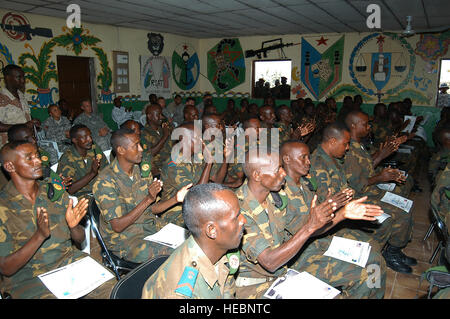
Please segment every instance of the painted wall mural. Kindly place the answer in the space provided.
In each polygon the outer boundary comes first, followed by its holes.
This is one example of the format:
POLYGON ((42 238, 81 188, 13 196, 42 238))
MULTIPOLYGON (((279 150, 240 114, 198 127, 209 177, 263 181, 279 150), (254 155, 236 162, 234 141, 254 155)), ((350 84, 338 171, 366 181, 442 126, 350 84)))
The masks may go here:
POLYGON ((416 48, 414 52, 418 55, 425 61, 431 62, 443 56, 447 53, 450 42, 450 31, 442 33, 430 34, 421 34, 419 40, 416 45, 416 48))
POLYGON ((33 36, 40 36, 49 38, 53 37, 52 29, 41 27, 32 28, 30 23, 25 15, 19 13, 11 12, 7 12, 2 18, 0 25, 7 37, 15 41, 22 41, 31 40, 33 36))
POLYGON ((314 97, 314 98, 318 100, 324 96, 342 80, 342 64, 344 52, 344 35, 328 47, 327 41, 331 39, 326 39, 322 36, 314 46, 304 38, 302 38, 301 45, 301 80, 304 85, 314 97), (324 49, 318 47, 322 44, 326 48, 324 49))
POLYGON ((193 88, 197 82, 199 77, 200 71, 200 64, 198 55, 193 48, 193 46, 187 43, 183 43, 176 48, 173 53, 172 58, 172 72, 173 78, 178 87, 183 90, 189 90, 193 88))
POLYGON ((58 88, 54 87, 50 88, 50 84, 51 80, 57 81, 58 77, 56 70, 55 63, 51 61, 51 55, 56 44, 57 43, 51 40, 43 43, 38 54, 36 54, 33 48, 27 43, 23 46, 31 51, 31 53, 23 53, 19 58, 19 63, 25 73, 26 80, 27 80, 35 85, 36 89, 32 88, 25 90, 32 95, 32 107, 46 107, 49 105, 54 104, 53 96, 53 92, 58 93, 58 88))
POLYGON ((148 96, 151 94, 155 94, 158 96, 162 96, 165 98, 171 98, 171 92, 170 79, 171 73, 169 61, 167 57, 157 56, 140 56, 141 66, 141 100, 148 100, 148 96))
POLYGON ((78 56, 85 50, 91 49, 94 53, 100 65, 100 70, 97 75, 97 87, 100 89, 99 100, 104 103, 112 103, 115 93, 111 92, 110 88, 112 84, 112 71, 109 65, 107 55, 104 50, 96 45, 101 42, 101 39, 91 35, 89 31, 83 27, 70 29, 63 25, 62 30, 64 33, 43 43, 40 50, 37 54, 32 47, 27 43, 23 46, 32 52, 20 54, 19 63, 25 72, 27 81, 31 82, 36 88, 26 89, 28 93, 32 94, 31 101, 32 108, 43 108, 54 103, 53 94, 58 92, 56 85, 58 80, 55 59, 52 54, 55 47, 60 47, 64 48, 78 56), (53 81, 53 87, 49 84, 53 81))
POLYGON ((239 39, 235 38, 231 39, 224 39, 207 52, 207 76, 209 80, 218 94, 223 93, 239 85, 245 81, 245 67, 244 54, 239 39))
POLYGON ((369 95, 377 96, 378 101, 382 101, 382 97, 387 97, 396 94, 405 87, 412 78, 414 71, 416 59, 414 52, 411 46, 405 39, 400 37, 395 33, 373 33, 363 38, 356 46, 353 50, 350 56, 349 70, 352 81, 360 90, 369 95))

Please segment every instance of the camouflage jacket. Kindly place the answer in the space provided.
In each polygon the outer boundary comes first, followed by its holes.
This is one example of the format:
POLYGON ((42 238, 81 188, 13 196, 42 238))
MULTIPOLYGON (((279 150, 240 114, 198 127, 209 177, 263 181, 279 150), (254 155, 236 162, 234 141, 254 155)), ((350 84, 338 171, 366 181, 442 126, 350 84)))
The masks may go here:
POLYGON ((66 222, 65 215, 69 201, 68 194, 64 193, 57 201, 52 202, 47 196, 47 184, 43 181, 38 181, 39 191, 34 205, 18 192, 11 180, 0 192, 0 256, 5 257, 19 250, 28 242, 37 230, 37 208, 42 207, 46 208, 49 218, 51 236, 47 238, 32 257, 23 267, 10 277, 3 276, 2 290, 7 291, 15 298, 37 298, 49 292, 42 283, 36 285, 36 277, 41 274, 66 265, 87 255, 72 246, 71 234, 66 222))
POLYGON ((346 175, 339 159, 333 160, 323 149, 320 144, 311 155, 311 166, 310 173, 317 183, 317 193, 319 202, 323 202, 325 199, 329 188, 331 188, 332 195, 339 191, 348 187, 346 175))
POLYGON ((99 130, 105 127, 108 127, 101 117, 97 114, 92 113, 89 115, 82 113, 73 121, 73 125, 80 124, 86 125, 90 129, 94 143, 96 143, 103 151, 111 149, 110 140, 111 132, 104 136, 99 136, 99 130))
POLYGON ((271 193, 266 200, 268 204, 267 210, 261 205, 249 189, 247 179, 242 186, 235 191, 239 201, 241 212, 246 217, 245 232, 242 240, 241 253, 241 261, 240 265, 239 276, 257 278, 264 278, 277 277, 283 274, 286 270, 286 266, 282 266, 273 273, 270 273, 261 266, 258 262, 258 257, 266 248, 277 248, 284 242, 286 225, 285 222, 287 213, 286 209, 280 210, 276 207, 271 193))
POLYGON ((111 251, 118 256, 124 257, 135 249, 139 249, 141 243, 143 238, 156 232, 157 231, 156 220, 156 216, 151 213, 151 206, 131 225, 122 232, 118 233, 113 230, 110 222, 112 219, 119 218, 126 215, 136 207, 148 194, 148 187, 151 183, 153 178, 151 174, 147 177, 142 177, 140 167, 135 165, 133 169, 133 180, 121 168, 116 157, 110 165, 100 172, 93 186, 93 193, 96 201, 101 213, 100 224, 100 230, 106 244, 111 251))
POLYGON ((44 129, 47 140, 56 141, 61 152, 65 151, 66 145, 62 142, 70 140, 65 136, 65 132, 70 130, 71 126, 70 122, 65 116, 61 116, 59 123, 53 117, 49 116, 42 124, 43 129, 44 129), (64 149, 61 149, 62 146, 64 149))
POLYGON ((174 299, 182 298, 203 299, 220 299, 224 298, 228 299, 233 298, 235 294, 234 277, 229 274, 228 258, 224 255, 214 266, 191 235, 186 241, 173 252, 165 262, 146 282, 143 288, 142 295, 142 299, 163 299, 167 298, 174 299), (195 277, 186 279, 185 272, 190 270, 195 277), (183 286, 189 287, 186 291, 182 290, 183 286))
POLYGON ((375 175, 375 171, 372 158, 368 151, 359 143, 351 139, 349 149, 345 156, 343 168, 344 169, 348 184, 356 192, 355 197, 361 197, 366 195, 371 196, 380 196, 383 192, 375 185, 368 185, 369 178, 375 175))
POLYGON ((434 210, 443 218, 447 226, 450 224, 450 162, 444 170, 439 173, 436 179, 436 185, 431 195, 431 205, 434 210))
MULTIPOLYGON (((152 156, 152 167, 157 168, 160 173, 164 164, 170 159, 173 142, 169 136, 166 141, 164 145, 161 149, 160 152, 152 156)), ((163 135, 163 131, 162 127, 159 127, 158 130, 154 130, 149 126, 145 126, 141 133, 141 139, 143 146, 145 143, 148 147, 148 153, 150 148, 157 144, 161 139, 163 135)))
POLYGON ((284 123, 280 121, 280 122, 275 123, 275 128, 276 126, 279 130, 279 140, 280 146, 286 141, 290 140, 293 129, 291 125, 287 125, 284 123))
POLYGON ((439 172, 440 171, 444 170, 446 166, 450 161, 450 150, 442 149, 436 153, 433 154, 430 160, 428 168, 428 173, 431 177, 433 182, 439 172))
POLYGON ((374 138, 374 143, 377 147, 380 143, 384 142, 389 135, 392 135, 392 130, 390 129, 390 125, 388 120, 383 120, 379 121, 374 121, 371 123, 372 127, 372 131, 374 138))
MULTIPOLYGON (((71 145, 64 153, 61 157, 58 164, 57 173, 62 175, 66 177, 72 177, 73 181, 75 182, 79 180, 89 173, 92 163, 94 157, 96 156, 100 157, 101 156, 99 172, 108 165, 107 160, 103 153, 96 145, 92 145, 91 150, 88 150, 87 153, 86 158, 83 158, 78 152, 75 147, 76 146, 71 145)), ((85 193, 92 193, 92 187, 96 179, 95 176, 90 182, 77 192, 74 196, 79 196, 85 193)))
POLYGON ((309 188, 306 181, 302 178, 300 180, 300 185, 297 185, 292 178, 288 175, 285 176, 286 182, 284 186, 284 190, 288 198, 287 212, 286 223, 286 228, 289 233, 288 236, 292 236, 306 224, 310 209, 311 202, 314 196, 313 192, 309 188))

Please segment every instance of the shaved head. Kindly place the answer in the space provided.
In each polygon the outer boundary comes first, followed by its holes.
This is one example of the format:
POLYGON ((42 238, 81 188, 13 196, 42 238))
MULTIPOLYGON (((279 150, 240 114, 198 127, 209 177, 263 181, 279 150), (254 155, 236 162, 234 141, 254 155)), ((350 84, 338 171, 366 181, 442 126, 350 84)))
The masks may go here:
POLYGON ((361 117, 366 116, 368 115, 363 112, 359 111, 352 111, 348 113, 345 119, 345 123, 348 129, 351 130, 352 126, 353 125, 357 124, 360 120, 361 122, 361 117))
POLYGON ((324 130, 322 138, 322 142, 326 142, 330 140, 331 138, 340 139, 344 137, 344 132, 348 132, 348 130, 345 125, 339 122, 335 122, 327 126, 324 130))

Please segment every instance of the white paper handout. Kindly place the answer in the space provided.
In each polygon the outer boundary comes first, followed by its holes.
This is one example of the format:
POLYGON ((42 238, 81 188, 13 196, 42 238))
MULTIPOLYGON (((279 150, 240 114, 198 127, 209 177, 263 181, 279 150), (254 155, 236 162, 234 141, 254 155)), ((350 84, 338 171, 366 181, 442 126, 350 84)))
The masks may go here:
POLYGON ((328 249, 323 255, 331 257, 344 261, 355 264, 362 267, 365 267, 370 253, 371 247, 369 243, 354 240, 336 236, 334 236, 330 245, 328 249))
POLYGON ((402 132, 406 132, 411 133, 412 130, 416 121, 416 116, 411 116, 405 115, 404 117, 404 121, 408 120, 409 119, 410 121, 408 125, 406 127, 402 132))
POLYGON ((383 212, 382 215, 378 216, 375 216, 375 217, 380 224, 381 224, 387 219, 391 217, 389 214, 383 212))
POLYGON ((300 273, 292 269, 288 269, 287 274, 276 279, 269 289, 265 293, 264 297, 271 299, 332 299, 340 293, 340 291, 317 278, 306 272, 302 272, 300 273))
POLYGON ((407 148, 398 148, 396 152, 400 153, 411 154, 411 150, 407 148))
POLYGON ((158 243, 175 249, 179 246, 188 238, 189 234, 188 230, 175 224, 169 223, 156 233, 148 236, 143 239, 146 240, 158 243))
POLYGON ((394 189, 396 185, 395 183, 381 183, 377 184, 377 187, 381 189, 386 191, 390 191, 394 190, 394 189))
POLYGON ((89 256, 65 266, 40 275, 38 277, 51 292, 59 299, 76 299, 86 295, 107 281, 115 277, 109 271, 89 256))
POLYGON ((386 192, 381 201, 390 204, 399 208, 403 210, 408 213, 409 213, 410 210, 413 204, 413 201, 398 195, 390 192, 386 192))

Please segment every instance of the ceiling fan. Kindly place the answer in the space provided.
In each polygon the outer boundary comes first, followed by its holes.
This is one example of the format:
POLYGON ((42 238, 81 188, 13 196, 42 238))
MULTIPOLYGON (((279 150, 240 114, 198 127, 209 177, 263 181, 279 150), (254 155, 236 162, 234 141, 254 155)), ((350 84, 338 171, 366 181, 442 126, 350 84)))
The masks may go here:
POLYGON ((450 25, 442 26, 437 27, 424 30, 416 31, 412 29, 412 16, 406 16, 407 24, 405 28, 401 33, 400 36, 403 37, 409 37, 418 34, 439 33, 447 32, 446 31, 450 30, 450 25))

